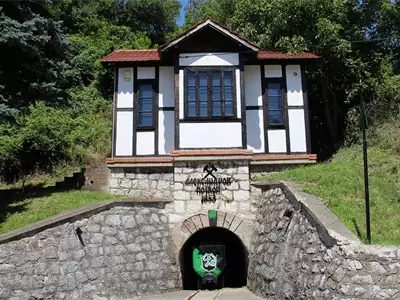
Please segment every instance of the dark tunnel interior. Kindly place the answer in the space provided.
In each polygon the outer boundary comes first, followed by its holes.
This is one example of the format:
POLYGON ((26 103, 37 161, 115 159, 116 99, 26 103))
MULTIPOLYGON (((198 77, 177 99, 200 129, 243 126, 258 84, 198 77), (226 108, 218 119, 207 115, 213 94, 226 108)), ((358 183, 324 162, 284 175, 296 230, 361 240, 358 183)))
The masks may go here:
POLYGON ((200 277, 194 272, 192 257, 193 249, 201 244, 216 245, 224 245, 226 262, 225 269, 220 277, 222 277, 219 284, 209 283, 201 287, 201 289, 218 289, 226 287, 230 287, 233 288, 246 286, 247 282, 248 251, 239 237, 228 229, 217 227, 209 227, 200 230, 191 235, 182 247, 179 254, 179 258, 182 276, 183 289, 188 290, 195 290, 199 289, 198 281, 200 277))

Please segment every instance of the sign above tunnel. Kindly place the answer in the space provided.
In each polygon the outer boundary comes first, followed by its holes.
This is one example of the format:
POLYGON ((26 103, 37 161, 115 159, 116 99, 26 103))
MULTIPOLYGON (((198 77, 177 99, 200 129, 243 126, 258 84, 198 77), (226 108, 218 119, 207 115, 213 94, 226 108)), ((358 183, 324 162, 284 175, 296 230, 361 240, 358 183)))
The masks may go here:
POLYGON ((188 178, 185 182, 186 185, 192 185, 196 187, 196 193, 201 196, 201 203, 210 202, 216 202, 216 195, 221 193, 221 186, 229 186, 233 183, 233 178, 227 177, 217 178, 215 173, 218 171, 214 164, 208 163, 210 164, 205 165, 202 172, 206 174, 201 178, 188 178))

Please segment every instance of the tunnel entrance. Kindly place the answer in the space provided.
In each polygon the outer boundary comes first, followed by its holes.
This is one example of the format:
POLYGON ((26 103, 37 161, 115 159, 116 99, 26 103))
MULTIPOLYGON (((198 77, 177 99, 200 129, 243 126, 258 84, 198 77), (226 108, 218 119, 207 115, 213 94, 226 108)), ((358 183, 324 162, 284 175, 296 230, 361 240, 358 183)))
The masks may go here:
POLYGON ((183 289, 187 290, 208 289, 218 289, 226 287, 236 288, 246 286, 247 282, 248 252, 240 238, 234 233, 227 229, 219 227, 206 227, 192 234, 182 247, 179 254, 179 258, 182 277, 183 289), (201 245, 213 245, 224 246, 225 250, 225 267, 222 273, 219 277, 218 284, 213 283, 201 284, 199 283, 200 277, 194 270, 193 265, 193 250, 201 245))

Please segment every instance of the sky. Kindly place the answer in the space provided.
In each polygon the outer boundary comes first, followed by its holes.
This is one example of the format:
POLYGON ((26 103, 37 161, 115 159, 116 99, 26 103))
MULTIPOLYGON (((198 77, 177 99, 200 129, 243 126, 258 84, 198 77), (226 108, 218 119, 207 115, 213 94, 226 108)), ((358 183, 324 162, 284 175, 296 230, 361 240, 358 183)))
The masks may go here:
POLYGON ((188 0, 180 0, 180 2, 182 5, 180 12, 180 16, 176 23, 179 25, 182 25, 184 22, 184 17, 185 11, 184 11, 186 4, 187 6, 188 0))

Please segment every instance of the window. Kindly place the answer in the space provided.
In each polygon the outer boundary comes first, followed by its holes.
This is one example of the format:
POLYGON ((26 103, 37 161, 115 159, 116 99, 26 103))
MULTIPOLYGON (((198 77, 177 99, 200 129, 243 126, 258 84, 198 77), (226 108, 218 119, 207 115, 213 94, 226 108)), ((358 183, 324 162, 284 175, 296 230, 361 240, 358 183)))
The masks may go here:
POLYGON ((267 96, 268 118, 268 125, 272 126, 279 125, 284 125, 284 121, 282 99, 282 87, 281 83, 277 82, 275 83, 267 83, 267 96))
POLYGON ((235 84, 234 69, 219 69, 190 69, 186 70, 185 103, 185 118, 201 119, 236 118, 235 107, 235 84))
POLYGON ((149 82, 143 83, 138 82, 138 87, 138 115, 137 128, 152 128, 154 125, 154 117, 153 113, 154 111, 153 98, 153 84, 149 82))

